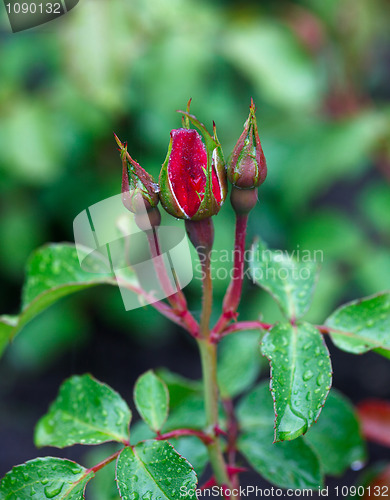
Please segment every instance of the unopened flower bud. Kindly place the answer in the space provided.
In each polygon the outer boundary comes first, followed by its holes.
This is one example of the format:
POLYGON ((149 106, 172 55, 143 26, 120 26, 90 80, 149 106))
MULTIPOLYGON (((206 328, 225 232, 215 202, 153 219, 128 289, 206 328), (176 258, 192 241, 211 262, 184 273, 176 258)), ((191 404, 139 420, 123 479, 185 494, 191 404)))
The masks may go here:
POLYGON ((248 118, 244 125, 244 129, 233 150, 228 166, 227 174, 230 182, 239 189, 249 189, 257 187, 263 183, 267 174, 266 162, 260 141, 255 113, 256 109, 252 98, 248 118))
POLYGON ((134 214, 148 212, 153 208, 156 207, 159 201, 158 192, 158 186, 154 181, 151 175, 144 170, 135 160, 133 160, 127 151, 127 144, 125 145, 120 141, 118 137, 114 134, 116 141, 118 145, 122 161, 122 200, 125 207, 134 214))
POLYGON ((200 134, 195 129, 183 128, 170 131, 171 137, 167 155, 160 174, 160 197, 162 204, 166 211, 175 217, 190 220, 202 220, 218 213, 226 197, 227 192, 226 173, 222 150, 216 135, 215 124, 214 128, 214 136, 210 135, 203 124, 188 112, 182 112, 185 117, 184 124, 191 122, 201 131, 205 142, 203 142, 200 134))

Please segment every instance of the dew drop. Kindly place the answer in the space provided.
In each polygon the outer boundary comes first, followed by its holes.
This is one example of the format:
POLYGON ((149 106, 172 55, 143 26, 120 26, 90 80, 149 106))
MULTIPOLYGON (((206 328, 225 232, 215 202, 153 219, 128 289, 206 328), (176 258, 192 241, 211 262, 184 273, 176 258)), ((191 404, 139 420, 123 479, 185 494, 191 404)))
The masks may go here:
POLYGON ((64 485, 64 484, 62 481, 61 483, 55 482, 50 485, 45 487, 44 490, 46 497, 50 499, 53 498, 58 495, 61 491, 64 485))
POLYGON ((304 381, 306 381, 310 380, 313 376, 314 375, 312 371, 310 370, 306 370, 303 374, 302 378, 303 378, 304 381))
POLYGON ((351 467, 352 470, 357 471, 361 470, 364 466, 364 462, 362 461, 357 460, 357 461, 352 462, 350 467, 351 467))
POLYGON ((284 413, 280 421, 278 430, 281 435, 285 434, 286 435, 291 436, 295 435, 296 436, 305 432, 308 426, 306 419, 295 411, 294 412, 288 404, 284 413))

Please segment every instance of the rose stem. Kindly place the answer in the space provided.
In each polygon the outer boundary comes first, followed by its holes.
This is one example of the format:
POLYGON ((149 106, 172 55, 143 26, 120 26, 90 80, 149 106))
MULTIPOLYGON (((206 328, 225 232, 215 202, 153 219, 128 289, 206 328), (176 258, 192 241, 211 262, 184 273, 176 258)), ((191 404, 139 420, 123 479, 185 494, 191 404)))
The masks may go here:
POLYGON ((201 319, 200 320, 200 336, 197 340, 199 348, 201 360, 204 390, 205 407, 207 428, 206 433, 214 435, 213 441, 207 445, 210 463, 216 480, 220 486, 230 485, 230 480, 227 471, 225 460, 220 445, 219 439, 215 434, 215 430, 218 426, 218 395, 217 372, 217 345, 211 342, 209 325, 212 308, 212 285, 210 263, 211 265, 210 257, 214 239, 214 232, 213 223, 211 217, 200 221, 186 221, 186 229, 190 240, 197 251, 202 268, 202 281, 203 289, 201 319))
POLYGON ((160 247, 158 234, 156 226, 146 232, 149 246, 157 276, 164 291, 175 313, 182 318, 183 322, 187 325, 189 331, 195 338, 198 333, 198 326, 196 321, 188 309, 186 299, 183 292, 179 289, 175 292, 173 288, 166 269, 160 247))
POLYGON ((213 337, 218 336, 220 332, 224 329, 231 319, 235 317, 238 306, 240 302, 242 290, 244 267, 244 260, 246 233, 248 218, 248 214, 236 214, 236 226, 234 252, 234 263, 232 280, 231 281, 226 292, 223 302, 223 311, 212 332, 213 337))

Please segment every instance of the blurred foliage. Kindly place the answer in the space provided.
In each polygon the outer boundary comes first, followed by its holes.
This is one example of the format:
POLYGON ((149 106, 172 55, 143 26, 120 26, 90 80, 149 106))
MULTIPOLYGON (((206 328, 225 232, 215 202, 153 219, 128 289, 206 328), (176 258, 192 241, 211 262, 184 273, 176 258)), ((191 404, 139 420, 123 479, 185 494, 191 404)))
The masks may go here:
MULTIPOLYGON (((316 0, 247 2, 178 0, 82 1, 69 15, 41 27, 12 35, 4 11, 0 20, 0 270, 4 284, 0 290, 1 314, 18 311, 18 295, 6 292, 20 289, 26 259, 35 247, 47 241, 73 240, 72 223, 74 217, 88 206, 120 192, 120 162, 112 135, 114 129, 122 140, 128 140, 130 154, 157 177, 168 146, 169 130, 181 126, 175 110, 183 108, 192 96, 192 111, 209 127, 214 119, 227 157, 241 132, 251 95, 257 104, 261 135, 270 176, 260 190, 260 202, 250 219, 249 237, 258 234, 274 248, 323 250, 322 272, 310 317, 324 319, 341 300, 366 295, 388 287, 390 276, 389 238, 390 158, 387 142, 390 136, 389 75, 389 4, 384 0, 316 0)), ((34 326, 9 349, 9 358, 30 369, 49 361, 49 354, 69 348, 85 321, 79 300, 73 314, 79 316, 72 325, 69 315, 58 333, 50 326, 61 313, 54 310, 43 321, 39 335, 52 336, 46 351, 37 352, 34 326)), ((94 310, 102 321, 149 340, 170 330, 152 310, 147 312, 150 325, 146 323, 143 309, 126 314, 116 291, 93 294, 94 310)), ((241 308, 241 318, 263 316, 268 322, 278 319, 279 312, 267 297, 248 284, 248 298, 241 308)), ((231 248, 233 242, 231 209, 228 202, 216 219, 216 251, 231 248)), ((195 310, 199 296, 199 280, 194 280, 187 290, 195 310)), ((218 302, 229 277, 214 280, 218 302)), ((229 262, 221 266, 229 272, 229 262)))

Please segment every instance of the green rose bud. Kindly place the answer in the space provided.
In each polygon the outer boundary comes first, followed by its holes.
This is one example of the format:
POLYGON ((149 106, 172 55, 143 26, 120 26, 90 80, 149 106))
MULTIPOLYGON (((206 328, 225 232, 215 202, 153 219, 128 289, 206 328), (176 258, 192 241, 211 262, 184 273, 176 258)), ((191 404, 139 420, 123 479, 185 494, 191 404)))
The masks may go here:
POLYGON ((122 161, 122 200, 125 207, 133 213, 138 213, 148 211, 157 206, 159 201, 158 192, 158 186, 154 181, 151 175, 144 170, 135 160, 133 160, 127 151, 127 145, 123 144, 115 134, 114 135, 119 148, 120 154, 122 161))
POLYGON ((227 174, 230 182, 236 187, 242 189, 249 189, 257 187, 263 183, 267 174, 267 168, 265 158, 260 141, 255 113, 256 109, 252 98, 251 100, 249 115, 244 125, 244 129, 233 150, 228 166, 227 174))

